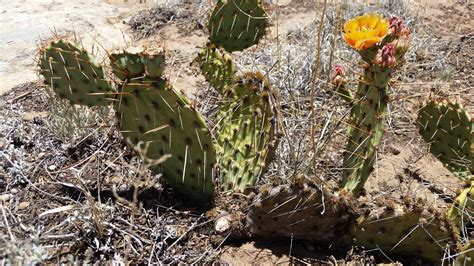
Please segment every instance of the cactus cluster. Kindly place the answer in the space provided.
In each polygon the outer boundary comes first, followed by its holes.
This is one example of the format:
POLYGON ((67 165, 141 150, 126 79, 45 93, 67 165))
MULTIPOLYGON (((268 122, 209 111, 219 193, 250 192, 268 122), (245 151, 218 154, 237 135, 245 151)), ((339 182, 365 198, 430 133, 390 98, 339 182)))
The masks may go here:
POLYGON ((163 173, 168 183, 182 193, 201 203, 210 203, 214 195, 213 172, 215 161, 215 151, 205 120, 192 106, 190 102, 184 95, 173 89, 172 85, 162 76, 166 59, 162 50, 149 52, 138 48, 130 48, 125 51, 118 51, 110 54, 111 69, 118 79, 117 86, 112 86, 113 82, 106 78, 102 67, 93 63, 96 61, 91 54, 71 43, 60 39, 53 42, 41 50, 39 66, 47 84, 51 86, 59 96, 68 100, 75 104, 81 104, 89 106, 109 104, 115 108, 119 129, 126 140, 149 162, 157 160, 166 154, 171 154, 170 158, 158 165, 153 165, 152 169, 163 173))
MULTIPOLYGON (((247 194, 254 189, 259 179, 267 169, 278 145, 278 96, 271 87, 268 78, 259 71, 238 73, 230 53, 243 50, 259 42, 269 22, 261 0, 218 0, 209 19, 209 41, 196 57, 205 80, 219 93, 218 111, 213 132, 209 130, 205 119, 183 93, 176 91, 164 75, 167 53, 161 48, 150 50, 133 47, 109 53, 110 68, 105 70, 89 52, 73 43, 60 39, 43 46, 40 51, 39 66, 46 83, 61 97, 75 104, 90 106, 111 105, 115 110, 119 129, 128 144, 138 151, 154 172, 163 174, 168 184, 200 205, 211 205, 215 192, 214 178, 218 176, 225 190, 247 194), (172 155, 158 165, 153 163, 165 155, 172 155), (108 69, 115 75, 113 79, 107 78, 108 69)), ((343 69, 338 66, 333 81, 337 92, 349 104, 351 109, 347 132, 348 138, 344 153, 342 181, 337 189, 331 189, 325 184, 312 184, 302 175, 297 175, 292 184, 261 187, 250 205, 246 218, 246 229, 250 235, 261 237, 287 237, 316 239, 329 242, 346 234, 345 244, 357 244, 395 254, 417 255, 433 263, 441 258, 440 246, 450 248, 451 240, 457 242, 456 228, 462 228, 473 214, 472 185, 460 193, 447 214, 427 212, 422 201, 408 206, 392 198, 384 202, 385 206, 377 206, 358 197, 373 169, 377 150, 383 136, 387 109, 390 97, 388 87, 393 70, 402 63, 409 44, 409 30, 397 16, 389 21, 375 14, 369 14, 347 22, 344 27, 346 42, 359 52, 364 63, 364 72, 355 91, 349 88, 343 69)), ((430 102, 421 109, 417 124, 424 139, 431 144, 431 152, 462 180, 472 180, 474 131, 471 118, 459 104, 430 102)), ((468 250, 472 243, 463 243, 468 250)))
POLYGON ((209 21, 210 41, 217 44, 208 44, 198 56, 203 74, 213 87, 221 93, 222 97, 214 141, 204 119, 185 95, 177 91, 163 76, 166 60, 165 50, 159 47, 153 50, 133 47, 109 53, 110 69, 115 78, 114 82, 106 77, 106 72, 86 50, 73 43, 60 39, 41 48, 39 64, 40 73, 57 94, 75 104, 90 106, 113 105, 116 112, 119 130, 130 145, 140 153, 153 171, 163 174, 168 184, 201 205, 211 205, 215 193, 214 180, 216 169, 226 189, 242 192, 248 192, 267 168, 277 144, 275 124, 276 117, 275 96, 264 76, 258 72, 236 76, 231 56, 222 49, 231 51, 240 50, 257 43, 264 33, 267 22, 261 1, 218 1, 209 21), (152 163, 165 155, 172 155, 159 164, 152 163))

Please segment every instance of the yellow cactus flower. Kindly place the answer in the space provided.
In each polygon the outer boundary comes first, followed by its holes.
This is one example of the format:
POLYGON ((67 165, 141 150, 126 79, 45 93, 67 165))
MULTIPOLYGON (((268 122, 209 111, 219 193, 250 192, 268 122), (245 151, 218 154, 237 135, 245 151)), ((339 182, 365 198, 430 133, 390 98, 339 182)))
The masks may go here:
POLYGON ((348 21, 344 25, 344 39, 349 45, 355 49, 359 50, 363 50, 369 48, 382 41, 384 37, 388 34, 389 28, 389 21, 380 15, 373 13, 362 15, 348 21))

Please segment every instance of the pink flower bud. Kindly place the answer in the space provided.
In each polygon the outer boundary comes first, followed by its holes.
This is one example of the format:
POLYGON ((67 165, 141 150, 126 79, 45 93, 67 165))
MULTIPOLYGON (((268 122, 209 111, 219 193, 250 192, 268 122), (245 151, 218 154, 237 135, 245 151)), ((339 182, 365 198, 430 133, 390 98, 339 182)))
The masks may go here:
POLYGON ((336 64, 335 69, 334 73, 335 71, 335 76, 342 75, 344 74, 344 69, 341 65, 337 65, 336 64))
POLYGON ((394 65, 396 60, 395 57, 395 47, 393 43, 386 43, 378 53, 376 59, 376 63, 384 67, 390 67, 394 65))
POLYGON ((334 71, 334 75, 332 79, 332 83, 336 86, 336 88, 346 83, 347 82, 344 75, 344 68, 340 65, 336 65, 334 71))
POLYGON ((389 34, 393 36, 407 36, 411 33, 410 32, 408 28, 405 24, 403 20, 400 17, 394 16, 390 19, 389 24, 390 24, 389 29, 389 34))

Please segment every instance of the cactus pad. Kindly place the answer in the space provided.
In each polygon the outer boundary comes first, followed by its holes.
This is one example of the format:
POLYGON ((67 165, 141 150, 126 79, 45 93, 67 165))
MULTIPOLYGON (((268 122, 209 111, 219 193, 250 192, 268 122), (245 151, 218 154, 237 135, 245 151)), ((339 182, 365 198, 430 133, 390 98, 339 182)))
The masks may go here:
POLYGON ((265 237, 293 237, 297 239, 317 239, 323 241, 332 240, 340 237, 340 235, 345 233, 348 225, 354 220, 354 212, 351 208, 349 202, 335 195, 329 191, 306 183, 291 185, 282 185, 274 187, 262 187, 258 195, 254 200, 247 217, 247 227, 252 236, 265 237))
MULTIPOLYGON (((370 207, 370 211, 364 215, 358 218, 358 222, 352 231, 357 245, 361 245, 369 249, 379 249, 383 252, 399 256, 406 259, 412 260, 414 256, 423 258, 425 262, 436 263, 440 262, 446 251, 445 249, 447 245, 454 237, 454 233, 453 228, 449 220, 443 214, 432 214, 422 210, 414 206, 410 207, 402 206, 398 204, 385 201, 382 207, 370 207)), ((416 203, 422 205, 422 203, 416 203)))
POLYGON ((425 141, 431 144, 430 149, 431 153, 437 157, 446 167, 460 178, 465 179, 469 179, 474 171, 474 128, 473 123, 469 114, 459 103, 441 102, 431 100, 422 107, 419 112, 417 122, 419 132, 425 141))
POLYGON ((361 191, 366 181, 373 169, 376 151, 384 132, 384 128, 387 105, 387 85, 390 77, 391 69, 381 67, 377 65, 372 65, 365 68, 363 80, 360 83, 352 105, 348 130, 349 139, 344 154, 343 169, 344 167, 342 186, 348 191, 357 194, 361 191))
POLYGON ((109 56, 110 62, 114 75, 121 80, 129 80, 138 77, 142 76, 145 71, 145 68, 142 54, 144 50, 140 47, 131 47, 123 51, 116 51, 112 52, 109 56))
POLYGON ((172 156, 160 165, 150 168, 163 174, 168 184, 175 187, 177 191, 203 204, 210 204, 214 194, 213 169, 215 162, 215 153, 211 138, 206 123, 201 115, 191 106, 189 101, 185 96, 174 90, 166 80, 158 79, 138 79, 124 84, 115 107, 119 121, 119 127, 122 134, 132 145, 140 147, 147 159, 158 159, 167 153, 172 156))
POLYGON ((218 1, 210 17, 208 27, 210 35, 210 41, 220 47, 222 47, 229 52, 240 51, 253 45, 257 44, 260 38, 264 36, 268 22, 267 21, 267 15, 263 7, 262 0, 218 0, 218 1))
POLYGON ((226 89, 235 83, 235 72, 232 57, 224 51, 218 48, 212 44, 208 44, 206 48, 203 48, 201 52, 198 54, 197 61, 199 62, 202 73, 206 79, 219 93, 223 94, 226 89))
POLYGON ((275 95, 260 72, 255 73, 248 73, 238 79, 235 85, 229 91, 221 104, 216 126, 218 134, 216 149, 218 153, 221 178, 226 189, 246 194, 256 183, 268 166, 278 143, 276 122, 277 114, 275 103, 275 95))
POLYGON ((67 99, 73 104, 79 104, 89 106, 109 105, 112 102, 108 99, 114 97, 109 95, 115 91, 106 78, 103 68, 98 64, 93 56, 76 45, 60 39, 52 42, 47 46, 40 49, 40 59, 39 61, 40 73, 44 78, 46 84, 52 87, 56 94, 63 98, 67 99))

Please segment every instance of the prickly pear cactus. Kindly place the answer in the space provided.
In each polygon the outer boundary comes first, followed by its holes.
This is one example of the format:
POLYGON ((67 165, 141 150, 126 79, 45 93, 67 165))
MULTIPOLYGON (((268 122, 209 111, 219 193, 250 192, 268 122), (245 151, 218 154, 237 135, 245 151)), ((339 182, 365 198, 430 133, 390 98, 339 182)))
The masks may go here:
POLYGON ((430 152, 434 155, 450 170, 458 177, 466 180, 471 178, 474 171, 474 124, 470 116, 461 104, 452 102, 431 100, 426 103, 419 111, 417 122, 419 132, 425 141, 430 144, 430 152))
POLYGON ((107 79, 103 68, 96 61, 94 57, 82 48, 77 45, 59 39, 40 49, 39 54, 39 72, 44 78, 44 82, 52 88, 56 94, 62 98, 67 99, 73 104, 79 104, 89 106, 95 106, 111 104, 110 98, 114 99, 114 89, 111 84, 107 79))
POLYGON ((229 52, 240 51, 258 43, 259 39, 264 36, 268 22, 267 21, 267 15, 263 7, 262 0, 218 0, 210 17, 208 28, 210 36, 210 41, 218 46, 223 48, 229 52))
POLYGON ((216 148, 219 158, 220 173, 225 189, 245 193, 252 189, 262 174, 266 169, 272 158, 278 142, 277 123, 277 113, 275 103, 275 96, 268 82, 260 72, 245 74, 237 80, 235 85, 227 92, 221 104, 217 120, 217 143, 216 148))
POLYGON ((296 239, 316 239, 322 241, 334 240, 345 234, 347 227, 355 218, 355 213, 352 209, 350 199, 346 199, 338 196, 326 189, 306 183, 299 175, 299 181, 291 185, 267 186, 261 187, 249 210, 246 220, 247 227, 251 236, 276 238, 277 237, 292 237, 296 239))
POLYGON ((224 94, 227 89, 235 83, 235 72, 232 57, 224 51, 216 47, 214 44, 208 43, 206 47, 198 54, 197 60, 200 66, 202 73, 206 79, 220 94, 224 94))
POLYGON ((353 96, 347 88, 344 79, 340 83, 345 86, 336 88, 345 90, 341 93, 343 99, 351 103, 351 110, 348 131, 348 140, 344 154, 342 188, 356 195, 360 193, 371 172, 376 158, 376 152, 383 136, 387 106, 389 100, 388 87, 393 69, 403 62, 403 57, 408 49, 410 32, 401 19, 394 17, 389 21, 378 14, 367 14, 348 21, 344 26, 344 38, 351 47, 358 51, 364 61, 364 74, 358 85, 357 91, 353 96))
POLYGON ((446 250, 451 244, 456 243, 453 226, 450 221, 443 214, 433 213, 423 210, 424 202, 418 202, 414 205, 410 206, 402 205, 388 201, 384 201, 383 206, 375 207, 370 203, 367 213, 359 218, 351 233, 354 236, 356 245, 361 245, 369 249, 379 249, 383 252, 399 256, 400 258, 411 259, 415 256, 423 259, 424 262, 437 263, 441 262, 446 250))
POLYGON ((119 86, 119 91, 115 93, 110 82, 106 80, 102 67, 94 63, 93 58, 86 52, 67 42, 59 40, 41 50, 40 67, 41 74, 45 77, 46 83, 51 84, 59 96, 69 99, 73 103, 91 105, 114 104, 121 133, 150 165, 152 170, 163 174, 169 184, 179 192, 188 196, 201 205, 211 205, 214 194, 213 171, 216 161, 214 147, 205 120, 192 106, 189 100, 183 95, 172 88, 168 81, 159 77, 163 73, 165 62, 163 49, 145 51, 140 48, 130 48, 123 52, 110 53, 110 60, 114 74, 122 81, 119 86), (164 155, 172 156, 159 164, 152 164, 164 155), (102 94, 89 94, 102 92, 102 94))
POLYGON ((214 195, 213 172, 215 161, 215 152, 205 120, 191 105, 185 96, 174 90, 166 80, 160 79, 144 79, 125 83, 115 105, 121 133, 133 145, 139 145, 147 159, 157 159, 166 154, 170 154, 171 158, 152 168, 165 176, 167 183, 176 188, 178 192, 185 194, 202 203, 210 204, 214 195))

